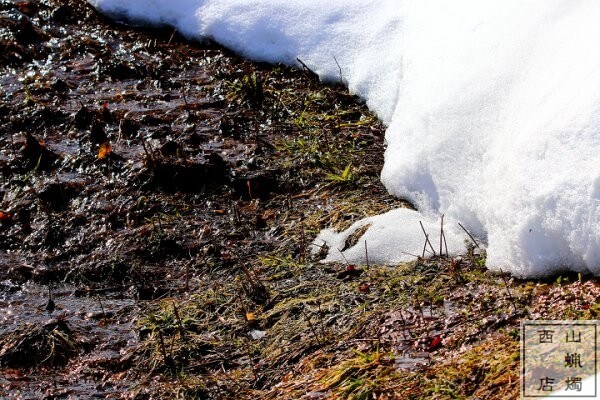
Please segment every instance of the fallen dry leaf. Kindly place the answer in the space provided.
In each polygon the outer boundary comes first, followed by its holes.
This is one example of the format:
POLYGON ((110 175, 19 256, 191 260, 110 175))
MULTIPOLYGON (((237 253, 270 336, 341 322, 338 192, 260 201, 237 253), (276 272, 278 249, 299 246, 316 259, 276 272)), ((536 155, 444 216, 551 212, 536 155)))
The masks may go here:
POLYGON ((109 142, 105 142, 101 144, 98 151, 98 159, 103 159, 107 157, 112 151, 112 148, 109 142))
POLYGON ((0 211, 0 222, 6 221, 10 219, 11 215, 10 213, 6 212, 0 211))

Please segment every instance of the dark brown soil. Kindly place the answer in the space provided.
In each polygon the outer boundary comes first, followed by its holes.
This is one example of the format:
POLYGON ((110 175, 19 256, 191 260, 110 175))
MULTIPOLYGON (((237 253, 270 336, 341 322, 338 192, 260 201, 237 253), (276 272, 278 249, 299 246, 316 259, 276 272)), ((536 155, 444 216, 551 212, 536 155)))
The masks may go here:
MULTIPOLYGON (((381 162, 382 128, 376 121, 351 131, 340 124, 357 122, 369 111, 341 87, 323 86, 310 71, 251 64, 211 43, 190 43, 169 28, 133 29, 105 19, 84 2, 75 0, 0 1, 0 307, 3 316, 0 331, 0 396, 39 398, 104 396, 119 397, 137 386, 148 371, 135 371, 138 343, 145 334, 132 323, 146 305, 156 299, 185 297, 197 290, 197 277, 209 274, 215 281, 232 279, 256 262, 257 256, 273 250, 282 230, 277 221, 285 211, 304 201, 294 199, 346 165, 333 159, 316 174, 305 169, 321 161, 304 159, 285 164, 279 159, 280 141, 303 133, 295 121, 300 110, 336 116, 318 125, 373 155, 360 170, 374 178, 381 162), (318 93, 318 111, 304 104, 318 93)), ((248 288, 248 295, 257 302, 268 302, 269 294, 261 285, 248 288)), ((366 189, 380 193, 380 186, 366 189)), ((297 247, 295 257, 306 250, 297 247)))

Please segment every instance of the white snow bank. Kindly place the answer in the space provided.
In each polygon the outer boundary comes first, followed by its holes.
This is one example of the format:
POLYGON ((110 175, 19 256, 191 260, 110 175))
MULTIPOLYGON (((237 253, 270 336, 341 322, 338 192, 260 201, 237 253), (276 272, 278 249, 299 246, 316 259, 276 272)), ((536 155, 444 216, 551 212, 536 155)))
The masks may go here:
MULTIPOLYGON (((382 180, 392 194, 410 199, 426 217, 433 219, 441 213, 461 222, 488 244, 488 267, 505 269, 522 276, 540 276, 567 269, 600 275, 600 55, 595 38, 600 37, 600 3, 594 0, 569 1, 559 0, 453 0, 344 0, 254 0, 89 0, 93 5, 106 12, 146 22, 171 24, 190 37, 209 37, 253 59, 294 64, 297 56, 324 79, 339 79, 339 68, 349 89, 366 99, 368 104, 389 127, 382 180)), ((369 244, 373 260, 396 262, 398 254, 389 248, 405 248, 394 235, 377 235, 377 241, 369 244)), ((390 233, 396 224, 395 219, 388 221, 390 233)))

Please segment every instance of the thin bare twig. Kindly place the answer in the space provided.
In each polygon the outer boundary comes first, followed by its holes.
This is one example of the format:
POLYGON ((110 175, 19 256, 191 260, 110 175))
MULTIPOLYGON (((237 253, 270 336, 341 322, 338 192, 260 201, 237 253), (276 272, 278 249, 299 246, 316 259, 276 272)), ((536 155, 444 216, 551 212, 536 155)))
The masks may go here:
MULTIPOLYGON (((412 256, 412 257, 419 258, 419 256, 414 254, 403 251, 401 251, 401 253, 412 256)), ((424 256, 424 253, 423 256, 421 258, 425 257, 424 256)))
POLYGON ((443 228, 444 214, 442 214, 441 217, 440 235, 439 240, 439 252, 440 256, 443 255, 443 248, 442 248, 444 232, 443 228))
POLYGON ((474 238, 461 223, 458 223, 458 224, 467 234, 473 242, 476 247, 479 248, 479 246, 478 244, 474 238))
POLYGON ((322 343, 309 317, 303 308, 301 311, 304 316, 307 320, 307 322, 309 326, 309 328, 313 334, 318 344, 318 345, 322 345, 322 343))
MULTIPOLYGON (((446 255, 446 257, 449 257, 448 249, 446 239, 445 237, 445 233, 443 231, 443 238, 444 244, 446 255)), ((443 219, 443 216, 442 217, 443 219)))
POLYGON ((179 330, 180 335, 183 340, 187 341, 187 340, 184 327, 178 311, 178 309, 175 303, 172 304, 173 308, 174 314, 176 318, 178 324, 179 330))
POLYGON ((168 41, 167 46, 170 46, 173 40, 175 35, 176 35, 177 31, 178 30, 174 29, 168 41))
POLYGON ((344 255, 342 251, 339 248, 337 249, 344 260, 345 261, 347 265, 351 265, 350 264, 347 259, 344 255))
POLYGON ((305 71, 309 72, 311 74, 315 77, 318 77, 318 75, 305 64, 300 58, 296 58, 297 61, 301 64, 305 71))
POLYGON ((333 56, 335 62, 338 68, 339 72, 340 79, 340 83, 343 84, 343 78, 342 69, 335 56, 333 56))
POLYGON ((514 308, 515 312, 519 311, 518 310, 516 303, 516 302, 510 291, 508 281, 507 281, 503 271, 500 269, 501 276, 505 284, 506 290, 508 294, 510 300, 514 308))
POLYGON ((420 225, 425 236, 426 242, 426 244, 428 244, 434 256, 436 256, 436 253, 430 241, 429 240, 429 236, 426 232, 422 223, 422 221, 419 221, 420 225))
POLYGON ((159 329, 158 334, 160 349, 161 353, 162 353, 165 366, 173 371, 175 370, 175 367, 173 359, 167 353, 165 344, 162 332, 159 329))

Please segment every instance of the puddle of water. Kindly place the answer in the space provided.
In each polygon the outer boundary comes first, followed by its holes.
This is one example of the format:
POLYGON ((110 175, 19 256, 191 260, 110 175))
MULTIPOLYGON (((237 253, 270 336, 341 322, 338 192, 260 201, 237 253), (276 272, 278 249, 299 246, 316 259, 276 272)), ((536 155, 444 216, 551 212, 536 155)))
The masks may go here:
POLYGON ((0 337, 45 325, 59 318, 65 321, 71 330, 80 356, 74 358, 64 367, 38 367, 34 370, 22 369, 0 368, 0 398, 37 399, 52 395, 61 398, 96 398, 115 397, 133 382, 106 382, 104 387, 91 377, 98 373, 104 373, 102 365, 118 364, 138 343, 130 318, 133 309, 137 307, 134 300, 105 296, 99 297, 77 296, 74 288, 67 286, 56 287, 52 291, 52 298, 57 308, 51 312, 47 311, 48 297, 48 290, 45 286, 29 283, 19 285, 5 280, 1 285, 9 290, 0 290, 0 337))

